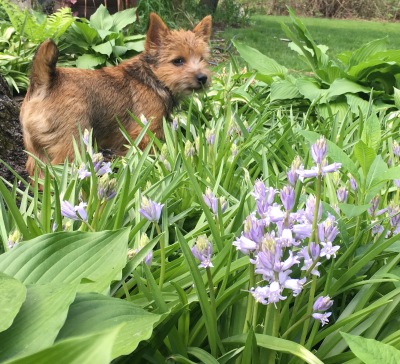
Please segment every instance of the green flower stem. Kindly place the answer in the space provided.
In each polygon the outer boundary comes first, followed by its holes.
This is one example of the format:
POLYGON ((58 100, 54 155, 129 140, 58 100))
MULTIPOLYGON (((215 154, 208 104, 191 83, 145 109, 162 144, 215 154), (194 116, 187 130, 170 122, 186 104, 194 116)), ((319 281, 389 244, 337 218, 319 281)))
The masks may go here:
MULTIPOLYGON (((280 316, 279 301, 276 305, 272 304, 268 304, 267 307, 264 326, 263 334, 268 335, 275 337, 278 337, 279 332, 280 316)), ((272 350, 265 350, 266 358, 265 362, 267 363, 274 364, 276 356, 276 351, 272 350)), ((261 355, 263 355, 264 350, 262 350, 261 355)))
POLYGON ((290 333, 302 324, 306 319, 310 318, 310 316, 306 315, 303 316, 303 317, 298 320, 292 325, 282 334, 281 338, 283 339, 287 339, 290 333))
POLYGON ((309 297, 306 314, 308 317, 305 321, 304 323, 301 337, 300 342, 301 345, 304 345, 306 338, 310 321, 311 316, 313 309, 314 300, 317 282, 317 276, 313 275, 312 278, 311 286, 310 290, 309 297))
POLYGON ((322 174, 319 174, 317 178, 316 185, 316 193, 315 206, 313 220, 312 229, 312 233, 310 238, 310 242, 315 242, 313 243, 318 244, 319 241, 317 228, 318 218, 319 207, 321 199, 322 179, 322 174))
MULTIPOLYGON (((243 333, 247 333, 250 327, 250 323, 252 322, 254 312, 256 312, 257 303, 250 292, 249 292, 247 300, 247 306, 245 320, 243 329, 243 333)), ((250 264, 249 267, 249 290, 255 286, 255 274, 254 272, 255 268, 254 264, 250 264)), ((253 330, 255 330, 255 326, 253 324, 253 330)))
MULTIPOLYGON (((165 246, 164 238, 162 235, 160 238, 160 270, 159 287, 161 291, 164 282, 165 272, 165 259, 166 261, 165 246)), ((158 235, 161 235, 161 230, 157 222, 154 223, 158 235)))

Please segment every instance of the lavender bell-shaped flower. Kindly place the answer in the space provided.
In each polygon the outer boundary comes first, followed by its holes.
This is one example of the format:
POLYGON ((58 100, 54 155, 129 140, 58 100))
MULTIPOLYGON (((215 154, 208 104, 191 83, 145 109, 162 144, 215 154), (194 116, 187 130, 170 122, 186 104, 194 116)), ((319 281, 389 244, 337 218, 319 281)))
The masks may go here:
POLYGON ((192 248, 191 250, 195 258, 200 261, 200 263, 199 267, 208 268, 213 266, 212 261, 211 263, 211 258, 213 251, 211 242, 209 241, 205 235, 200 235, 196 240, 195 244, 192 248))
POLYGON ((159 221, 161 215, 162 209, 164 205, 153 201, 143 196, 142 199, 141 207, 139 210, 140 214, 148 220, 154 222, 158 222, 158 219, 159 221))
POLYGON ((320 321, 322 325, 323 326, 329 322, 329 317, 330 317, 332 313, 330 312, 323 312, 329 309, 333 304, 333 300, 331 300, 329 296, 324 296, 326 297, 321 296, 323 297, 318 297, 313 306, 313 311, 315 311, 312 315, 313 318, 320 321), (315 312, 317 311, 323 311, 321 312, 315 312))

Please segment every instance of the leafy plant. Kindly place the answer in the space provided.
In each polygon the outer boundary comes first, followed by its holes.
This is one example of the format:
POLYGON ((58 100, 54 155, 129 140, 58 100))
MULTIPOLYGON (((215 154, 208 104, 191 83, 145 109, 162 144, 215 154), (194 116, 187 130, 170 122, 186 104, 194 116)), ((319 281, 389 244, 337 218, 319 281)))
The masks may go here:
POLYGON ((73 24, 66 35, 64 40, 69 46, 65 51, 65 53, 77 55, 76 66, 82 68, 92 68, 119 63, 124 57, 126 58, 143 50, 143 35, 138 35, 124 36, 122 30, 136 22, 136 9, 132 8, 121 11, 114 14, 110 15, 106 7, 105 8, 102 4, 90 18, 91 20, 81 19, 73 24))

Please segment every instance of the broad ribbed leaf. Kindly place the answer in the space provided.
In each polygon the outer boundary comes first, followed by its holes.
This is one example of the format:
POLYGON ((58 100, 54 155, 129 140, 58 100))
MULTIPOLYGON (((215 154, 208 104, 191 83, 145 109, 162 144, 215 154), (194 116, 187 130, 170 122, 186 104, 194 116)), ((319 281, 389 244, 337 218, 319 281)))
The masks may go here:
POLYGON ((369 203, 373 196, 378 193, 384 182, 381 177, 387 173, 388 169, 387 165, 380 155, 378 155, 373 162, 370 167, 368 173, 366 177, 366 184, 365 188, 367 192, 365 199, 365 203, 369 203))
POLYGON ((301 78, 297 80, 296 85, 297 86, 299 91, 303 96, 311 101, 320 100, 320 102, 324 102, 326 99, 327 94, 328 90, 326 89, 321 89, 320 85, 316 80, 312 79, 301 78))
POLYGON ((4 274, 0 273, 0 332, 5 330, 9 328, 20 309, 22 305, 26 298, 26 288, 22 283, 15 279, 4 274))
POLYGON ((271 86, 271 101, 282 100, 293 99, 298 98, 302 98, 302 96, 299 91, 297 86, 293 83, 287 80, 280 80, 282 81, 277 81, 272 83, 271 86))
POLYGON ((113 45, 115 44, 115 40, 111 40, 113 41, 107 41, 98 45, 92 47, 92 49, 96 52, 109 56, 110 56, 113 50, 113 45))
POLYGON ((371 206, 370 204, 360 205, 347 204, 343 203, 339 203, 338 205, 340 210, 344 213, 347 218, 350 218, 359 216, 365 212, 371 206))
POLYGON ((345 94, 350 93, 356 94, 360 92, 369 94, 371 91, 371 89, 363 86, 355 82, 351 81, 347 79, 338 79, 333 82, 328 90, 327 94, 327 98, 331 98, 337 96, 345 94))
POLYGON ((26 299, 10 328, 0 334, 0 362, 16 356, 23 356, 28 355, 52 345, 66 319, 69 307, 75 297, 77 287, 77 283, 64 284, 56 283, 42 285, 36 285, 28 286, 26 299))
POLYGON ((137 21, 136 20, 136 8, 128 8, 130 9, 123 10, 116 13, 112 15, 112 20, 113 22, 111 30, 116 31, 114 32, 119 32, 125 27, 130 24, 132 24, 137 21))
POLYGON ((112 359, 111 353, 119 328, 115 328, 106 332, 92 335, 78 337, 65 340, 54 345, 48 348, 31 355, 15 360, 7 361, 7 364, 92 364, 109 364, 112 359))
MULTIPOLYGON (((371 56, 377 53, 377 52, 381 52, 386 50, 387 42, 387 38, 382 38, 384 39, 380 39, 374 40, 364 45, 354 52, 353 53, 349 61, 349 68, 351 69, 351 67, 358 65, 363 62, 364 62, 371 56)), ((348 72, 351 73, 352 69, 348 72)))
POLYGON ((400 90, 398 88, 394 87, 393 90, 394 88, 394 99, 395 105, 397 109, 400 109, 400 90))
POLYGON ((351 350, 363 363, 368 364, 384 363, 387 364, 398 364, 400 361, 400 351, 394 347, 390 345, 383 343, 373 339, 369 339, 341 332, 341 334, 349 346, 351 350))
POLYGON ((129 236, 129 229, 123 229, 116 231, 108 231, 88 233, 84 232, 61 232, 44 235, 20 244, 0 257, 0 271, 18 279, 25 284, 57 282, 61 283, 79 281, 84 278, 93 282, 80 285, 79 291, 92 291, 103 292, 109 285, 111 281, 118 278, 122 269, 126 265, 127 248, 129 236))
POLYGON ((106 7, 102 4, 97 8, 97 9, 95 13, 90 17, 90 23, 92 27, 98 30, 110 30, 113 25, 113 19, 109 13, 109 12, 106 7))
POLYGON ((89 294, 78 294, 69 311, 67 319, 57 338, 58 341, 76 336, 97 333, 114 328, 122 324, 121 328, 118 332, 112 350, 112 358, 131 353, 135 350, 140 341, 148 339, 152 334, 154 324, 160 319, 160 315, 150 313, 128 301, 109 297, 94 293, 89 294))
POLYGON ((90 54, 85 54, 83 55, 78 57, 76 61, 76 65, 78 68, 87 69, 92 69, 99 65, 103 64, 105 62, 106 58, 105 56, 101 56, 90 54))
POLYGON ((362 140, 359 140, 354 147, 354 154, 360 165, 363 171, 364 175, 367 175, 369 169, 376 157, 376 154, 374 150, 366 145, 362 140))
POLYGON ((350 107, 352 112, 357 116, 359 116, 361 111, 362 115, 366 116, 370 112, 370 108, 372 107, 369 102, 356 95, 350 94, 346 94, 346 96, 347 102, 350 107))
POLYGON ((378 117, 373 112, 365 121, 364 126, 361 138, 364 143, 369 147, 376 151, 377 151, 380 146, 381 140, 381 123, 378 117))
POLYGON ((274 60, 266 56, 257 50, 253 48, 242 43, 237 42, 233 42, 233 43, 240 55, 251 67, 255 69, 262 74, 269 75, 273 75, 284 76, 287 72, 287 68, 279 64, 274 60))

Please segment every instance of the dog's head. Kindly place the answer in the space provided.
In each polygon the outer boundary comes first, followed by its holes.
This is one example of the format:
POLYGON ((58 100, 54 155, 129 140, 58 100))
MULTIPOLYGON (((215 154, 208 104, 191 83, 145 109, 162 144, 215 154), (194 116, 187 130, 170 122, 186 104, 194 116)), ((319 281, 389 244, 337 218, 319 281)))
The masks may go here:
POLYGON ((182 30, 170 30, 164 23, 158 15, 151 13, 149 26, 146 38, 145 51, 150 61, 150 65, 153 71, 159 80, 165 84, 175 96, 186 95, 205 88, 209 85, 211 76, 208 66, 209 49, 208 44, 210 38, 212 26, 212 20, 211 16, 207 16, 190 31, 182 30))

